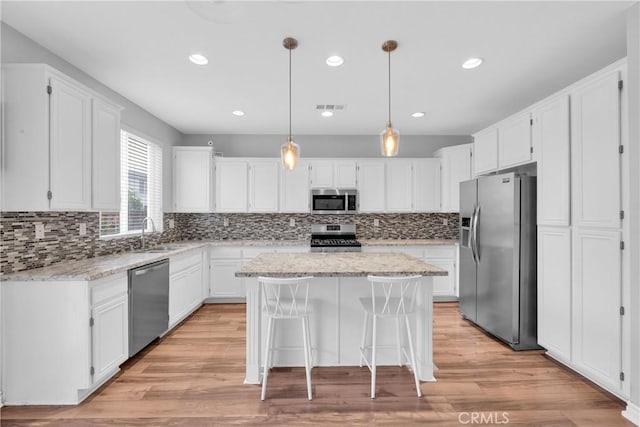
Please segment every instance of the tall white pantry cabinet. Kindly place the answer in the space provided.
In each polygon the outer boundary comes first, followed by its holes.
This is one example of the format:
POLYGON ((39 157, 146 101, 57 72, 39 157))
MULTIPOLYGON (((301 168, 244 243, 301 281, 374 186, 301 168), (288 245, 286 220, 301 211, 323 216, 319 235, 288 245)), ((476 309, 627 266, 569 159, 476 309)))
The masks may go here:
POLYGON ((44 64, 3 64, 3 118, 5 142, 2 163, 3 174, 2 207, 4 211, 89 210, 116 211, 120 209, 120 107, 65 75, 44 64))
POLYGON ((625 398, 629 395, 629 381, 624 378, 630 361, 623 359, 623 347, 628 345, 628 317, 624 315, 624 290, 627 285, 623 280, 624 262, 624 213, 628 189, 624 183, 625 143, 621 130, 626 124, 626 99, 624 89, 626 66, 624 59, 575 84, 535 106, 532 111, 534 144, 538 163, 538 343, 547 349, 549 355, 567 365, 616 395, 625 398))

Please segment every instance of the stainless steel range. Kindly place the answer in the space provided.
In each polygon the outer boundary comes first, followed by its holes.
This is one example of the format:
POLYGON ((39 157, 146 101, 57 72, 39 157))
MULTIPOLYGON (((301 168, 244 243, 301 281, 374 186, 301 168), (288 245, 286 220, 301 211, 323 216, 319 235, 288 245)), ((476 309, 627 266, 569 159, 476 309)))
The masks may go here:
POLYGON ((311 224, 311 252, 356 252, 361 251, 361 244, 355 239, 356 228, 354 224, 311 224))

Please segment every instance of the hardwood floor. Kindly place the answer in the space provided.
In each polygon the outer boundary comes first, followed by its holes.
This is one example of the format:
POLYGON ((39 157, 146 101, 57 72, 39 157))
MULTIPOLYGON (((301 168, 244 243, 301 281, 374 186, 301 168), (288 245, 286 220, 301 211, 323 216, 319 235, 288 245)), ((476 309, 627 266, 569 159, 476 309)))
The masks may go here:
POLYGON ((423 425, 505 424, 524 425, 633 426, 619 414, 624 408, 622 403, 575 374, 548 359, 540 352, 514 352, 461 319, 455 303, 440 303, 435 305, 434 328, 434 360, 438 367, 435 383, 422 383, 423 398, 416 397, 411 374, 406 368, 384 367, 378 369, 378 393, 375 401, 368 398, 370 374, 366 368, 313 368, 314 401, 306 400, 304 368, 277 369, 270 375, 266 402, 260 402, 260 386, 243 384, 245 353, 245 308, 242 304, 205 305, 171 333, 122 366, 122 372, 79 406, 3 407, 0 411, 1 426, 44 426, 145 425, 198 426, 245 424, 254 425, 326 425, 330 424, 423 425))

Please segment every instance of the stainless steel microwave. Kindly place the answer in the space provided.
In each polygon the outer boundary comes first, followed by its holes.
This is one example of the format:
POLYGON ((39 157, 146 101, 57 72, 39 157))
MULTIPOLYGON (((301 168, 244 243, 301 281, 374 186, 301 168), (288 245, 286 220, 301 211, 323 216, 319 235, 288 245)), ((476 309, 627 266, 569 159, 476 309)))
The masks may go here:
POLYGON ((311 190, 311 213, 316 214, 356 214, 358 203, 357 196, 357 189, 320 188, 311 190))

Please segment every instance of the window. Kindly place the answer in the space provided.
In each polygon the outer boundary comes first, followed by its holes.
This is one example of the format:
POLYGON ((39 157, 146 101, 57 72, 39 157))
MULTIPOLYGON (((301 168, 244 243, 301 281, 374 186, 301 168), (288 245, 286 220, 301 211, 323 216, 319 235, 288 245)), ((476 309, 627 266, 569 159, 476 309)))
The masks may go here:
MULTIPOLYGON (((121 206, 119 212, 101 212, 100 217, 100 236, 124 235, 141 232, 144 218, 149 216, 154 223, 156 231, 162 231, 162 148, 156 144, 148 141, 129 132, 121 130, 121 206)), ((148 220, 144 231, 152 231, 152 226, 148 220)))

